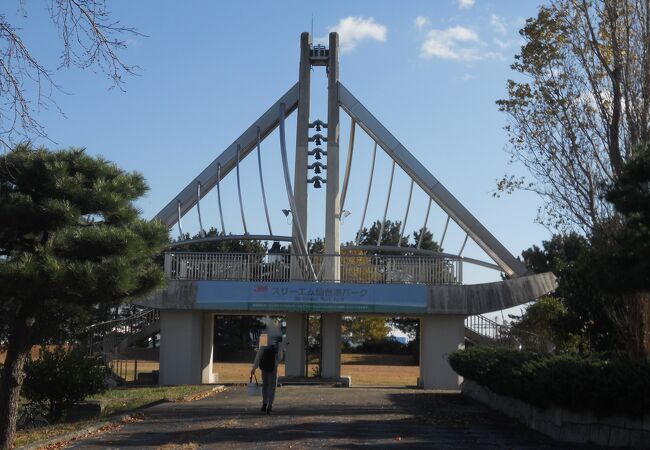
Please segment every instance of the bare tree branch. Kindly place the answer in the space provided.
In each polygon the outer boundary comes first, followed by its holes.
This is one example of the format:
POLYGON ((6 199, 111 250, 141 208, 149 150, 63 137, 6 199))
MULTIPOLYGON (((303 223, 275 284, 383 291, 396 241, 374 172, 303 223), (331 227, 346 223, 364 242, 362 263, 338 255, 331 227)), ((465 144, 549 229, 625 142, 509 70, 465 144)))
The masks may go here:
MULTIPOLYGON (((136 74, 137 66, 126 65, 119 53, 127 47, 126 36, 143 36, 139 32, 112 19, 107 9, 105 0, 51 0, 46 7, 53 24, 56 28, 61 39, 62 47, 59 66, 53 70, 44 66, 25 44, 20 30, 11 25, 5 15, 0 15, 0 147, 11 148, 18 142, 35 138, 48 138, 48 134, 38 119, 38 112, 53 107, 58 108, 53 95, 62 89, 54 80, 55 69, 75 67, 83 69, 96 68, 111 80, 112 86, 122 89, 125 76, 136 74)), ((26 0, 21 0, 19 8, 26 14, 26 0)))
POLYGON ((508 98, 497 102, 501 110, 508 114, 509 153, 513 162, 521 163, 530 174, 530 181, 521 181, 507 175, 496 185, 499 190, 507 192, 517 188, 531 190, 543 197, 544 207, 539 220, 554 229, 562 231, 575 230, 587 234, 614 214, 612 207, 604 200, 604 186, 617 178, 623 163, 631 154, 636 145, 649 137, 650 73, 649 67, 650 37, 649 0, 551 0, 550 6, 541 7, 536 18, 529 19, 521 32, 526 42, 511 67, 526 77, 526 82, 508 81, 508 98))

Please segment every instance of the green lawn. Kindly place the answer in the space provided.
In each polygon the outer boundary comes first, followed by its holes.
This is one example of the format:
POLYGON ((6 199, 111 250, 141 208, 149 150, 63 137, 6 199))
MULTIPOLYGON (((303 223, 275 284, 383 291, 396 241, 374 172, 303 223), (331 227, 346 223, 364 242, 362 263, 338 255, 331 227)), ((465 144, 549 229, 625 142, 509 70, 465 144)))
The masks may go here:
POLYGON ((39 441, 54 438, 87 427, 104 420, 110 416, 129 412, 141 407, 161 400, 178 401, 192 395, 211 390, 213 386, 200 385, 194 386, 146 387, 129 387, 110 389, 101 394, 91 396, 87 400, 99 401, 104 405, 102 416, 98 418, 81 422, 55 424, 32 430, 25 430, 17 432, 16 447, 24 446, 39 441))
POLYGON ((177 401, 196 393, 203 391, 210 390, 211 386, 199 386, 144 387, 128 387, 111 389, 99 394, 90 397, 86 400, 91 400, 100 401, 104 407, 102 415, 107 416, 132 410, 160 400, 177 401))

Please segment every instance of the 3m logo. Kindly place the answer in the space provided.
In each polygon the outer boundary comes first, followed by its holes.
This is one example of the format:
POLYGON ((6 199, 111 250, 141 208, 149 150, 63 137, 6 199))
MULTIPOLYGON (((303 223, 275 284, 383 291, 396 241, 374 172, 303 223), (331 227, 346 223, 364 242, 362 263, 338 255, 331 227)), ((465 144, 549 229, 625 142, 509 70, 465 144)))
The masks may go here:
POLYGON ((259 293, 264 293, 268 292, 269 289, 267 285, 256 285, 254 289, 254 292, 259 293))

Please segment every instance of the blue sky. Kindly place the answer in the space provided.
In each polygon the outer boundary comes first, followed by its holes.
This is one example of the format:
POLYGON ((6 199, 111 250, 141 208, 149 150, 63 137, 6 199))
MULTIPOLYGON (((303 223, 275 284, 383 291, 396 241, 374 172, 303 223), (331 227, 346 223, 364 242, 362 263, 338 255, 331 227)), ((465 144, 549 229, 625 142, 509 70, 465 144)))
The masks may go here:
MULTIPOLYGON (((182 2, 141 0, 109 2, 115 18, 147 35, 129 38, 129 48, 121 54, 125 62, 139 66, 139 75, 128 79, 123 91, 111 89, 109 80, 90 70, 56 70, 55 79, 65 91, 53 95, 64 116, 53 108, 37 113, 53 142, 36 141, 52 148, 83 146, 92 154, 100 154, 127 169, 143 172, 152 190, 139 204, 145 217, 152 217, 298 79, 299 33, 310 30, 313 17, 316 40, 337 29, 341 36, 341 82, 516 256, 520 251, 549 237, 549 231, 534 222, 540 200, 527 192, 496 199, 492 197, 496 179, 507 173, 523 174, 518 166, 508 166, 507 137, 503 130, 507 117, 493 103, 506 95, 506 79, 517 76, 508 68, 520 46, 519 30, 527 17, 535 15, 539 1, 453 0, 393 2, 382 1, 182 2)), ((50 67, 57 68, 61 43, 39 2, 26 2, 26 17, 4 5, 4 13, 20 28, 32 52, 50 67)), ((361 217, 372 145, 369 139, 358 132, 350 194, 345 208, 352 213, 343 223, 342 240, 353 240, 361 217)), ((288 206, 281 173, 277 132, 261 145, 275 234, 290 234, 290 226, 280 210, 288 206)), ((246 219, 251 233, 266 233, 255 157, 242 162, 246 219)), ((390 164, 386 156, 380 154, 367 222, 383 215, 390 164)), ((234 172, 223 182, 227 231, 237 233, 242 231, 234 172)), ((311 119, 326 119, 326 78, 322 68, 313 69, 311 119)), ((310 190, 309 237, 323 236, 324 190, 310 190)), ((388 218, 402 220, 409 184, 404 174, 397 172, 388 218)), ((421 226, 426 208, 425 197, 416 191, 407 229, 411 231, 421 226)), ((216 195, 209 194, 201 204, 205 225, 218 225, 216 195)), ((434 207, 428 225, 439 239, 446 217, 434 207)), ((457 253, 465 234, 453 229, 445 242, 445 250, 457 253)), ((342 112, 341 161, 345 161, 350 119, 342 112)), ((186 231, 199 231, 193 210, 184 221, 186 231)), ((499 274, 469 271, 475 282, 493 279, 499 274)), ((289 150, 294 145, 294 115, 288 121, 289 150)), ((467 245, 465 255, 483 257, 476 245, 467 245)))

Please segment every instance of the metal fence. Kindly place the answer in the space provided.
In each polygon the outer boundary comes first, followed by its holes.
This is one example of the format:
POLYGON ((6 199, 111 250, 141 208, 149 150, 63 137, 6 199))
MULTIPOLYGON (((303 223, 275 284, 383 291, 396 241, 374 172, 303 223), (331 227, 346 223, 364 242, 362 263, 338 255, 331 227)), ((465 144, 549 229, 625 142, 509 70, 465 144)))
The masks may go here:
POLYGON ((168 279, 179 280, 222 280, 284 282, 300 280, 313 281, 314 277, 319 281, 384 284, 391 283, 414 284, 462 284, 462 258, 430 256, 358 255, 304 255, 270 254, 216 253, 168 252, 165 256, 165 272, 168 279))

